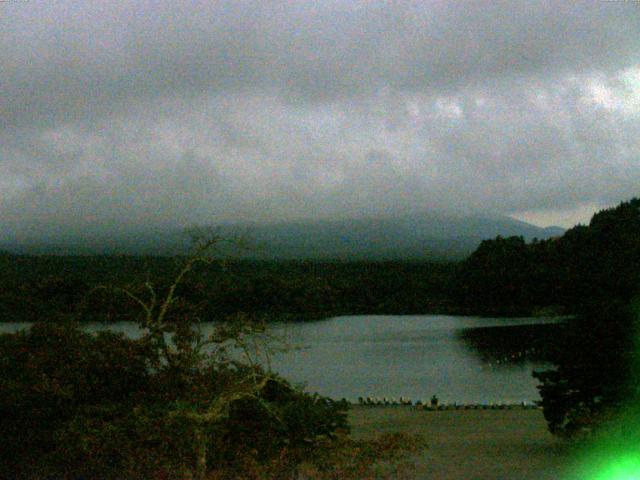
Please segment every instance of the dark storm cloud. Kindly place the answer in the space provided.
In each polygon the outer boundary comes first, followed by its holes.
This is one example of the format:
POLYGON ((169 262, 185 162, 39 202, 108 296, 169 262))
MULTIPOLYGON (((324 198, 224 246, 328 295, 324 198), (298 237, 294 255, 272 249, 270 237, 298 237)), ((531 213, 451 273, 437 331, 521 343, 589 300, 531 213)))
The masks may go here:
POLYGON ((422 91, 426 89, 450 90, 460 86, 522 76, 550 76, 596 70, 611 72, 637 62, 640 19, 637 6, 597 2, 259 2, 233 0, 213 2, 38 2, 5 4, 2 39, 5 47, 1 60, 9 121, 29 120, 54 113, 81 113, 98 105, 108 111, 131 98, 197 94, 201 92, 256 89, 271 91, 295 101, 311 101, 368 93, 385 86, 422 91))
POLYGON ((0 4, 0 79, 2 90, 0 98, 0 208, 9 230, 21 233, 46 226, 92 228, 97 225, 176 225, 209 220, 238 219, 270 220, 311 216, 347 216, 427 209, 481 210, 508 213, 521 211, 571 208, 587 203, 606 204, 636 194, 640 175, 640 6, 630 2, 263 2, 237 1, 207 2, 7 2, 0 4))

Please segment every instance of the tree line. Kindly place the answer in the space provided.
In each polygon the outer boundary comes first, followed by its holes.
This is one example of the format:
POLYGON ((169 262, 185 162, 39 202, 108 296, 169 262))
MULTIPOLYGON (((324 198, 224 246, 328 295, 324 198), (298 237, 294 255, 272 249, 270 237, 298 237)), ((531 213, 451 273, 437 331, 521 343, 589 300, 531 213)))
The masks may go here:
POLYGON ((614 208, 604 210, 595 214, 588 225, 577 225, 560 237, 526 243, 522 237, 497 238, 483 241, 470 257, 461 263, 453 281, 455 301, 465 305, 473 305, 482 309, 496 309, 514 307, 532 311, 537 308, 555 306, 575 313, 585 309, 595 302, 607 302, 612 299, 628 302, 636 294, 640 279, 640 199, 633 199, 614 208))
MULTIPOLYGON (((179 287, 179 296, 192 305, 197 305, 202 319, 218 320, 240 312, 272 320, 305 320, 344 314, 409 314, 452 311, 455 306, 451 304, 449 293, 454 265, 445 263, 400 262, 338 262, 229 260, 225 262, 199 266, 179 287)), ((106 321, 136 320, 129 301, 98 287, 106 285, 125 286, 133 290, 143 290, 146 279, 154 279, 160 292, 168 287, 183 258, 177 257, 92 256, 63 257, 59 256, 24 256, 0 255, 0 321, 53 321, 66 318, 106 321)))

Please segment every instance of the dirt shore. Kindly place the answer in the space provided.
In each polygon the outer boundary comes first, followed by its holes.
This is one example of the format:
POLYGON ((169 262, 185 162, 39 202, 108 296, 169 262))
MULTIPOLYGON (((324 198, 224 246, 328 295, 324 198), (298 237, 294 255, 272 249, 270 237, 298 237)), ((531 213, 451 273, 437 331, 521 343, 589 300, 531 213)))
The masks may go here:
POLYGON ((429 412, 410 407, 368 407, 354 406, 349 414, 354 436, 364 438, 386 432, 402 432, 422 435, 428 446, 424 453, 415 458, 415 479, 454 480, 562 480, 565 476, 564 472, 570 456, 569 449, 562 442, 548 433, 541 410, 462 410, 429 412))

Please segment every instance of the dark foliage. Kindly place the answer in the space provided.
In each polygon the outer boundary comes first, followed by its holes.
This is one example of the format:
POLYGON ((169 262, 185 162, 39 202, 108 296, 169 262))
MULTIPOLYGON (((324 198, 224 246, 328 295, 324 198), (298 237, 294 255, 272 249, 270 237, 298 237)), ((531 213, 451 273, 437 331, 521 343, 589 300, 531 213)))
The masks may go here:
POLYGON ((529 247, 522 237, 515 237, 503 238, 499 236, 494 240, 484 240, 478 248, 460 267, 455 282, 457 297, 461 303, 469 305, 478 305, 482 309, 517 309, 535 304, 532 290, 522 286, 532 284, 531 273, 532 255, 529 247))
MULTIPOLYGON (((294 320, 320 318, 341 314, 375 313, 394 314, 448 311, 452 308, 448 296, 453 265, 436 263, 384 262, 323 263, 305 262, 236 261, 232 262, 197 265, 196 274, 186 278, 179 288, 178 294, 201 318, 216 319, 242 312, 279 320, 286 319, 294 320)), ((153 278, 158 291, 166 291, 180 266, 180 259, 165 257, 90 256, 84 257, 30 256, 8 256, 0 257, 0 321, 48 321, 70 318, 105 321, 137 320, 137 313, 126 298, 104 289, 94 289, 99 285, 124 285, 136 293, 145 292, 145 279, 153 278)))
POLYGON ((522 237, 500 238, 483 241, 479 248, 460 265, 453 281, 455 302, 483 311, 497 311, 522 310, 531 312, 553 306, 559 311, 579 312, 588 308, 596 302, 602 304, 614 299, 629 302, 640 285, 640 199, 633 199, 616 207, 596 213, 588 226, 579 225, 567 231, 562 237, 526 244, 522 237))
POLYGON ((143 340, 132 340, 113 333, 87 334, 74 325, 44 323, 34 325, 30 331, 0 336, 0 430, 4 433, 0 449, 0 479, 34 478, 155 478, 163 472, 170 478, 182 478, 180 472, 195 471, 204 451, 205 464, 232 471, 241 469, 240 459, 252 458, 259 464, 272 460, 286 447, 294 464, 309 457, 318 443, 347 431, 346 404, 325 398, 302 393, 277 376, 267 378, 259 369, 211 363, 193 364, 188 372, 166 366, 158 368, 158 352, 143 340), (262 386, 254 392, 241 387, 250 373, 262 386), (220 411, 217 402, 226 395, 229 404, 220 411))
POLYGON ((542 399, 541 403, 550 432, 568 437, 591 433, 597 426, 601 427, 630 404, 637 401, 640 385, 640 378, 637 370, 640 358, 637 347, 637 313, 626 304, 616 300, 603 305, 594 305, 565 325, 563 331, 550 346, 556 367, 551 370, 533 373, 540 382, 539 388, 542 399))

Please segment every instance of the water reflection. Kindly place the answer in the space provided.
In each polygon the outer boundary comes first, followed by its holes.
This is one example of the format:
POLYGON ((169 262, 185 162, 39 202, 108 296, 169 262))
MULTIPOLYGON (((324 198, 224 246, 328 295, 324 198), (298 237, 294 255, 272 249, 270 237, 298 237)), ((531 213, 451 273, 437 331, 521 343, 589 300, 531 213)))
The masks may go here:
MULTIPOLYGON (((354 400, 360 396, 408 397, 414 400, 427 399, 436 394, 443 401, 471 403, 486 403, 497 402, 516 403, 538 399, 536 384, 530 372, 547 366, 541 346, 558 327, 556 319, 494 319, 432 315, 418 316, 360 316, 338 317, 316 322, 274 325, 273 331, 284 338, 288 344, 306 347, 274 355, 272 363, 274 369, 295 383, 305 383, 307 390, 333 397, 354 400)), ((85 327, 90 331, 109 329, 136 338, 142 333, 134 323, 123 322, 111 325, 92 323, 85 327)), ((0 331, 14 331, 25 324, 0 324, 0 331)), ((213 324, 202 324, 203 334, 213 329, 213 324)))
POLYGON ((318 391, 327 395, 354 399, 360 396, 410 397, 414 400, 428 398, 435 393, 443 400, 473 403, 514 402, 538 400, 536 382, 531 376, 531 370, 547 367, 545 360, 534 355, 523 355, 520 359, 512 356, 523 349, 529 336, 527 325, 552 325, 556 319, 491 319, 471 317, 431 316, 358 316, 333 318, 322 322, 288 326, 290 338, 293 342, 310 345, 310 349, 294 354, 287 354, 275 359, 275 368, 289 378, 307 382, 309 390, 318 391), (493 343, 486 341, 493 331, 500 337, 493 343), (503 364, 496 361, 503 359, 513 360, 503 364), (507 326, 515 328, 503 330, 507 326))
POLYGON ((506 368, 516 365, 522 365, 529 362, 545 363, 551 361, 548 346, 552 344, 554 339, 562 328, 562 323, 543 323, 539 324, 480 327, 457 329, 456 334, 457 338, 485 364, 499 368, 506 368))

